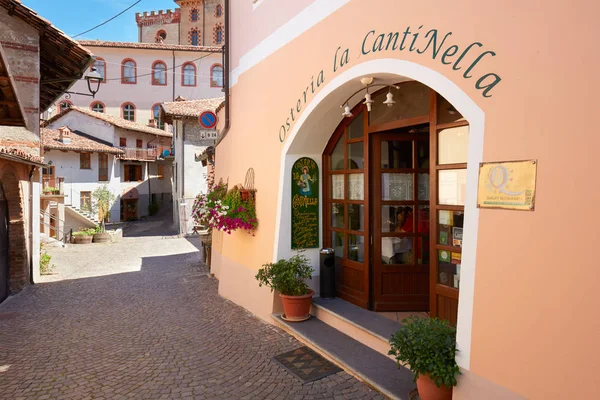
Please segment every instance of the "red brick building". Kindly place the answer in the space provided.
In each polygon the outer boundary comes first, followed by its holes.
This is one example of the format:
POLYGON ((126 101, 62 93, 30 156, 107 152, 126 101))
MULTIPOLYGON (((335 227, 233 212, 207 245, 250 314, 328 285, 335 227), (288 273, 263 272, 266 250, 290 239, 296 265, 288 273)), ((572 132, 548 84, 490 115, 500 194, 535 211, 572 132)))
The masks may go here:
POLYGON ((39 126, 40 110, 45 109, 74 84, 83 74, 92 62, 92 54, 17 0, 0 0, 0 91, 0 301, 19 291, 39 275, 39 228, 40 215, 39 198, 41 170, 44 166, 40 155, 39 126))

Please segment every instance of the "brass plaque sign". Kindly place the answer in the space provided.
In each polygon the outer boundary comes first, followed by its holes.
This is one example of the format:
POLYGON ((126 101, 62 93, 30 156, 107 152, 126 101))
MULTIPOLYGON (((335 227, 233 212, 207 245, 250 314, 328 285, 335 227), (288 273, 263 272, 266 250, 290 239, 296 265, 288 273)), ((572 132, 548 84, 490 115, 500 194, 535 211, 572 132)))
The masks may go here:
POLYGON ((535 190, 537 170, 537 160, 528 160, 526 161, 518 161, 483 163, 480 164, 478 188, 478 207, 483 208, 495 208, 517 210, 525 210, 530 211, 534 210, 535 200, 535 190))

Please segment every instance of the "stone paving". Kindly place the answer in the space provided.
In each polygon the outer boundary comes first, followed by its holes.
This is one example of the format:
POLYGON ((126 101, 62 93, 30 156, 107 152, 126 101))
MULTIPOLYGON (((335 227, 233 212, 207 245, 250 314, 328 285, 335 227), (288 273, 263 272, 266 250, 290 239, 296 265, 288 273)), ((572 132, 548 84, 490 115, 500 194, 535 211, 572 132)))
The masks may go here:
POLYGON ((345 372, 341 372, 304 386, 271 360, 273 356, 303 345, 281 330, 258 319, 240 307, 220 297, 217 292, 218 281, 206 275, 207 269, 200 264, 199 240, 168 237, 160 234, 156 236, 127 237, 114 244, 71 245, 66 248, 48 249, 57 267, 54 275, 44 277, 45 283, 29 287, 0 305, 0 399, 172 399, 176 398, 225 399, 384 399, 381 395, 345 372))

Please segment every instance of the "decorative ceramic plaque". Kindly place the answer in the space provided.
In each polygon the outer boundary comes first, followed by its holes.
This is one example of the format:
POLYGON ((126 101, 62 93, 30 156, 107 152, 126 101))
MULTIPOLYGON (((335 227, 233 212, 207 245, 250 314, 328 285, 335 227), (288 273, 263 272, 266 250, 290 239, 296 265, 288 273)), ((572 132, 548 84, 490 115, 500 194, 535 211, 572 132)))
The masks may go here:
POLYGON ((292 168, 292 188, 291 192, 292 200, 291 220, 292 218, 291 237, 291 245, 292 249, 319 248, 319 173, 318 166, 314 160, 304 157, 296 161, 292 168))

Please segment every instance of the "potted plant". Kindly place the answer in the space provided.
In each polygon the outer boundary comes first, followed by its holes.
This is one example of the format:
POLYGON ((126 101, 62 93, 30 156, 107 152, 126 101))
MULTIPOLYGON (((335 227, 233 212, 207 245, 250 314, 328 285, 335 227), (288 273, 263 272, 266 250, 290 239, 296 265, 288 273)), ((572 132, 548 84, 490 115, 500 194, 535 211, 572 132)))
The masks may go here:
POLYGON ((84 228, 80 228, 79 231, 75 232, 72 234, 73 238, 73 243, 78 244, 87 244, 92 243, 93 236, 96 232, 96 228, 90 228, 88 229, 84 228))
POLYGON ((46 186, 43 190, 43 194, 48 195, 53 194, 55 190, 55 188, 50 186, 46 186))
POLYGON ((388 354, 395 356, 398 365, 408 367, 414 375, 419 394, 422 400, 452 400, 452 389, 457 383, 456 375, 461 373, 455 360, 456 348, 456 329, 447 322, 436 318, 426 318, 414 316, 402 321, 406 324, 390 338, 391 349, 388 354))
POLYGON ((255 277, 259 283, 259 287, 264 285, 271 288, 271 291, 276 290, 282 300, 284 311, 283 319, 294 322, 306 320, 311 317, 309 313, 314 292, 310 289, 306 283, 305 279, 312 279, 313 268, 309 265, 309 261, 303 254, 297 254, 288 260, 282 259, 274 263, 264 264, 255 277))
POLYGON ((114 194, 108 189, 107 185, 103 185, 95 190, 92 194, 94 201, 94 211, 97 211, 100 220, 100 224, 97 231, 94 235, 93 242, 98 243, 106 243, 111 241, 110 234, 106 232, 105 225, 106 221, 110 218, 110 208, 115 199, 114 194))

